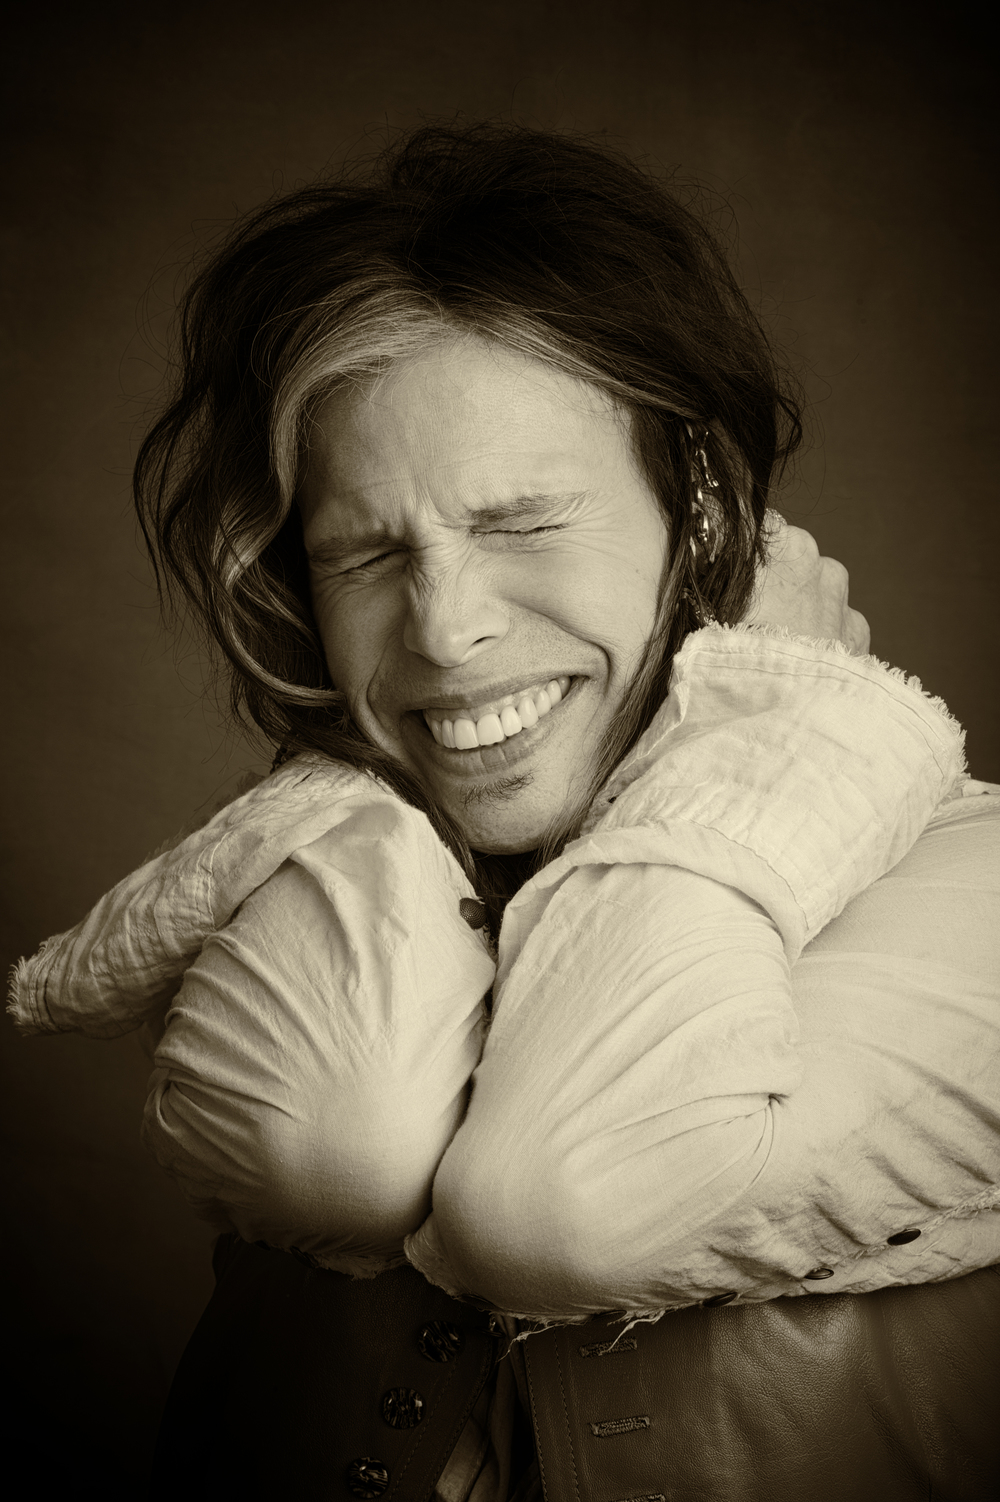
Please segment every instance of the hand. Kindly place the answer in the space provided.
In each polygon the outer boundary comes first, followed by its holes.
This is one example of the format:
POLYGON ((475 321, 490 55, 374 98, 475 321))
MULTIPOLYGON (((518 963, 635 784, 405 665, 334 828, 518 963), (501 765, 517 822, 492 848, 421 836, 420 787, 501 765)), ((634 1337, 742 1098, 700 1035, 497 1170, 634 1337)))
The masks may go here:
POLYGON ((840 641, 853 653, 861 655, 869 651, 870 631, 866 618, 848 605, 848 572, 837 560, 820 556, 816 542, 807 531, 787 525, 775 512, 769 512, 768 562, 758 576, 752 604, 745 618, 745 624, 783 626, 795 634, 840 641))

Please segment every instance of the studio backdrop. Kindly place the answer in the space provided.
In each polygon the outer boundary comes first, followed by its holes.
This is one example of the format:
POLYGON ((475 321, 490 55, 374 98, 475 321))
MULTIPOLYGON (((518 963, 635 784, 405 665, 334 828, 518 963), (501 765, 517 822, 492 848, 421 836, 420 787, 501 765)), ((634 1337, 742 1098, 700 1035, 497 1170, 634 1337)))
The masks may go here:
MULTIPOLYGON (((747 293, 807 394, 807 443, 780 499, 786 514, 850 569, 853 603, 869 617, 875 653, 915 674, 966 724, 973 773, 999 781, 998 655, 996 151, 985 5, 849 0, 383 0, 376 6, 314 0, 42 4, 18 7, 5 25, 6 377, 4 401, 4 955, 11 960, 75 921, 100 894, 241 773, 266 766, 269 752, 225 728, 198 645, 166 636, 128 502, 130 464, 168 372, 172 310, 193 258, 216 244, 236 215, 349 159, 375 154, 397 130, 428 120, 497 119, 580 132, 626 150, 698 203, 731 248, 747 293)), ((10 1460, 31 1465, 31 1496, 140 1498, 158 1413, 177 1358, 210 1290, 209 1239, 137 1141, 148 1064, 135 1037, 104 1045, 71 1037, 21 1040, 5 1027, 6 1290, 19 1335, 13 1370, 24 1398, 10 1460)))

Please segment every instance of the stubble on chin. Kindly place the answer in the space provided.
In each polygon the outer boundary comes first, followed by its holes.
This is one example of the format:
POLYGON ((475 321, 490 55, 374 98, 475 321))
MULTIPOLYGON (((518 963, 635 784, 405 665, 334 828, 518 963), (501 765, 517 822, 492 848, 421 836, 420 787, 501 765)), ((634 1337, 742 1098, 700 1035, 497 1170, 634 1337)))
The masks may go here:
POLYGON ((463 803, 466 808, 479 807, 486 805, 508 803, 533 782, 533 777, 531 773, 526 772, 497 779, 486 783, 474 785, 463 794, 463 803))

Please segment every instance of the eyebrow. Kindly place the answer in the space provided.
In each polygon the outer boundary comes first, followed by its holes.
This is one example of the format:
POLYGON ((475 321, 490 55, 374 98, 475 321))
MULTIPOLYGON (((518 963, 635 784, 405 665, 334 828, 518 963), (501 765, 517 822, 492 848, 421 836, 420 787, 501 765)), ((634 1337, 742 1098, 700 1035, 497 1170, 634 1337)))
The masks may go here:
POLYGON ((556 494, 534 492, 519 496, 509 501, 492 506, 465 509, 467 519, 481 525, 492 525, 500 521, 536 515, 542 511, 566 507, 585 499, 585 492, 571 492, 556 494))
MULTIPOLYGON (((572 507, 586 498, 587 493, 582 491, 553 494, 540 492, 523 494, 505 502, 481 507, 466 507, 463 520, 480 528, 489 528, 501 522, 535 516, 542 512, 572 507)), ((399 540, 397 536, 383 525, 347 538, 332 536, 321 539, 306 549, 309 560, 317 564, 339 564, 354 556, 367 553, 399 540)))
POLYGON ((381 548, 392 541, 392 535, 387 529, 383 528, 376 531, 360 534, 348 540, 336 537, 326 537, 306 547, 306 554, 310 563, 322 565, 338 565, 357 555, 381 548))

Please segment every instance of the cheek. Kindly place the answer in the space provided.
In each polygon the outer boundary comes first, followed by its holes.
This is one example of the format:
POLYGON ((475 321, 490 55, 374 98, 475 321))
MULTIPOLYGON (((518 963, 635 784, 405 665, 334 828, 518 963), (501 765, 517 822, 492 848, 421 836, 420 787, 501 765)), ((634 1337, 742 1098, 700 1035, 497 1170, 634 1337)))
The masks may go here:
POLYGON ((519 574, 509 579, 509 598, 536 614, 546 616, 559 627, 617 657, 623 653, 631 656, 647 641, 655 623, 664 546, 662 536, 651 533, 643 549, 631 548, 626 552, 604 538, 592 542, 582 538, 528 560, 521 559, 519 574))
POLYGON ((349 601, 335 602, 328 599, 314 602, 314 613, 329 672, 335 687, 347 696, 352 705, 362 698, 374 668, 374 646, 377 635, 370 613, 366 615, 349 601))

